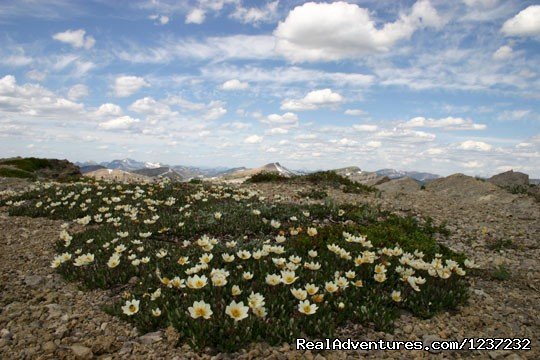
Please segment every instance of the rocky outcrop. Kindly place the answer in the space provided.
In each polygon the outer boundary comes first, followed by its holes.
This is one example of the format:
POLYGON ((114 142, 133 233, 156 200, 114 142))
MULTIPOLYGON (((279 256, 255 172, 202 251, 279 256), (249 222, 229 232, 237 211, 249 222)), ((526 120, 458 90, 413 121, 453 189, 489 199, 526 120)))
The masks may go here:
POLYGON ((529 187, 529 175, 519 172, 515 172, 512 170, 509 171, 505 172, 493 176, 488 180, 489 182, 504 188, 519 187, 529 187))
POLYGON ((40 179, 46 179, 58 181, 64 181, 77 180, 81 175, 80 168, 67 160, 52 159, 32 158, 34 157, 27 158, 15 157, 17 158, 0 159, 0 176, 3 177, 26 178, 33 180, 40 179))
POLYGON ((419 191, 421 187, 419 183, 415 180, 411 178, 407 177, 403 177, 403 178, 391 180, 387 182, 375 186, 380 190, 389 193, 413 193, 419 191))

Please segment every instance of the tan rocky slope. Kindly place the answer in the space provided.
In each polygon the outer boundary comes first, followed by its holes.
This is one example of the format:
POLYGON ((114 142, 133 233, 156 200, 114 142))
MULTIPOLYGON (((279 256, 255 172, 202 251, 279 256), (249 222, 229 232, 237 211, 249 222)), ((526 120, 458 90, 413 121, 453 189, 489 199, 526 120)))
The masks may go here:
POLYGON ((101 169, 93 171, 84 174, 85 177, 89 177, 98 180, 104 180, 122 182, 151 182, 156 181, 152 178, 144 175, 138 174, 116 169, 101 169))

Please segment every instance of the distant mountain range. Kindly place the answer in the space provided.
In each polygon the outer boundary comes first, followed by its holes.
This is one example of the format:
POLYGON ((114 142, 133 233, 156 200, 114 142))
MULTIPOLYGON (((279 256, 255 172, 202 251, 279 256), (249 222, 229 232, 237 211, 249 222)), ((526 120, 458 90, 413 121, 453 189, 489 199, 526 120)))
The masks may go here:
MULTIPOLYGON (((278 162, 272 163, 256 168, 236 167, 238 168, 216 167, 201 167, 178 165, 168 165, 160 163, 144 162, 128 158, 99 163, 91 161, 89 162, 76 162, 75 164, 80 167, 83 174, 102 169, 120 170, 150 177, 167 177, 177 181, 187 180, 195 178, 212 178, 239 179, 248 177, 260 172, 273 172, 278 173, 284 176, 292 176, 310 173, 307 171, 298 171, 289 169, 283 166, 278 162)), ((432 173, 412 171, 404 171, 393 169, 381 169, 373 172, 363 171, 358 166, 351 166, 334 170, 340 174, 350 177, 359 182, 371 182, 386 177, 390 179, 396 179, 405 177, 409 177, 423 183, 439 178, 440 176, 432 173)))
POLYGON ((83 162, 76 162, 75 165, 80 166, 82 174, 101 169, 107 169, 120 170, 128 172, 133 172, 147 176, 158 176, 160 175, 188 180, 194 178, 202 178, 218 176, 219 174, 234 170, 226 167, 200 167, 177 165, 172 166, 160 163, 147 162, 143 162, 128 158, 121 159, 98 163, 93 161, 83 162), (157 175, 150 175, 152 174, 159 174, 157 175))
POLYGON ((241 168, 234 171, 228 171, 224 173, 217 175, 226 180, 243 180, 248 178, 256 174, 263 173, 261 172, 276 173, 285 177, 290 177, 295 176, 300 174, 295 171, 288 169, 283 166, 278 162, 270 163, 260 167, 251 169, 241 168))
POLYGON ((409 177, 418 181, 422 182, 427 182, 441 177, 439 175, 425 172, 409 171, 404 171, 392 169, 382 169, 374 172, 379 176, 385 176, 391 179, 397 179, 405 177, 409 177))

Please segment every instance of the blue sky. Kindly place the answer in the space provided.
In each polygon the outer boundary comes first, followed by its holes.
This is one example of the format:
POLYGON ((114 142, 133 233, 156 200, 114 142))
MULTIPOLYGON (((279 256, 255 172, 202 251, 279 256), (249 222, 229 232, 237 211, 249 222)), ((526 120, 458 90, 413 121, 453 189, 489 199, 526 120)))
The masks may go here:
POLYGON ((540 178, 540 1, 467 0, 366 1, 328 2, 223 0, 163 1, 133 1, 3 0, 0 7, 0 157, 19 155, 65 158, 75 161, 102 161, 128 157, 146 161, 199 166, 258 166, 275 160, 290 168, 325 169, 355 165, 367 170, 387 168, 428 171, 444 175, 457 172, 485 176, 510 169, 519 170, 540 178))

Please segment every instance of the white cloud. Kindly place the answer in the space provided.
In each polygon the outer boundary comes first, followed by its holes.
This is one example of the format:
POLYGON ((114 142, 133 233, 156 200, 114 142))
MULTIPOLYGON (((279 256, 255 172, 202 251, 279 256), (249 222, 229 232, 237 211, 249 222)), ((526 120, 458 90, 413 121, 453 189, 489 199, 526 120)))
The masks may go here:
POLYGON ((279 125, 280 127, 289 126, 297 126, 298 124, 298 116, 292 112, 288 112, 281 115, 277 114, 271 114, 266 117, 266 119, 262 119, 261 121, 272 125, 279 125))
POLYGON ((378 127, 377 125, 363 124, 357 124, 353 125, 353 127, 355 130, 363 132, 372 132, 377 131, 378 127))
POLYGON ((464 162, 463 165, 466 168, 479 168, 483 167, 483 164, 480 162, 475 160, 471 160, 471 161, 464 162))
POLYGON ((208 104, 208 108, 206 112, 203 116, 203 119, 209 121, 216 120, 223 116, 227 113, 227 111, 224 107, 225 103, 221 101, 212 101, 208 104))
POLYGON ((280 23, 274 33, 277 39, 276 51, 290 60, 297 62, 304 61, 330 61, 360 56, 377 52, 384 52, 390 49, 397 41, 410 38, 417 29, 425 27, 439 27, 445 24, 428 0, 419 0, 413 6, 408 14, 402 14, 399 19, 392 23, 387 23, 378 29, 368 10, 359 6, 341 1, 332 3, 318 3, 310 2, 296 7, 290 11, 286 19, 280 23))
POLYGON ((156 21, 156 24, 165 25, 168 23, 169 23, 170 19, 168 16, 164 15, 151 15, 149 18, 156 21))
POLYGON ((335 105, 340 104, 344 100, 342 96, 338 93, 334 92, 331 89, 327 88, 325 89, 312 91, 307 94, 304 98, 295 100, 296 99, 286 100, 282 101, 281 109, 286 110, 298 111, 307 110, 312 110, 317 109, 321 106, 335 105))
POLYGON ((465 150, 486 151, 488 151, 492 149, 491 145, 481 141, 479 141, 468 140, 463 142, 458 145, 458 148, 465 150))
POLYGON ((140 121, 139 119, 133 118, 129 116, 121 116, 123 117, 118 117, 101 123, 99 124, 99 128, 101 128, 105 130, 123 130, 131 128, 132 126, 140 121))
POLYGON ((266 22, 273 22, 277 17, 277 11, 279 3, 279 0, 275 0, 277 1, 268 2, 264 7, 260 8, 254 7, 250 8, 246 8, 240 5, 238 5, 235 11, 230 16, 244 23, 249 23, 256 24, 266 22))
POLYGON ((168 105, 157 101, 151 97, 145 97, 140 99, 139 99, 134 102, 130 105, 129 110, 139 113, 142 113, 150 115, 163 116, 167 116, 173 114, 173 113, 168 105))
POLYGON ((10 74, 0 79, 0 113, 8 113, 26 116, 39 117, 64 118, 83 111, 85 106, 66 99, 39 85, 31 84, 18 85, 15 77, 10 74))
POLYGON ((438 119, 429 118, 421 117, 415 117, 406 122, 401 124, 400 126, 407 128, 423 127, 428 128, 442 128, 448 130, 482 130, 486 129, 486 124, 478 124, 474 123, 471 119, 465 119, 457 117, 449 117, 438 119))
POLYGON ((200 9, 194 9, 188 13, 186 17, 185 22, 187 24, 202 24, 205 20, 206 16, 204 10, 200 9))
POLYGON ((0 58, 0 63, 6 66, 15 67, 21 67, 26 66, 32 63, 33 59, 23 54, 19 54, 15 55, 12 55, 5 57, 0 58))
POLYGON ((498 120, 508 121, 517 120, 521 120, 527 117, 532 114, 531 110, 525 109, 518 109, 514 110, 506 110, 500 113, 497 117, 498 120))
POLYGON ((68 30, 64 32, 57 33, 53 35, 53 39, 70 45, 75 48, 82 48, 89 49, 93 47, 95 43, 95 39, 92 36, 86 35, 86 31, 83 29, 79 29, 77 30, 68 30))
POLYGON ((366 112, 360 109, 349 109, 345 110, 344 114, 352 116, 359 116, 366 115, 366 112))
MULTIPOLYGON (((210 59, 217 62, 229 59, 261 59, 266 60, 277 57, 274 51, 275 43, 275 37, 267 35, 234 35, 230 36, 224 36, 208 37, 203 40, 194 38, 179 38, 165 37, 159 42, 159 46, 154 47, 133 45, 126 50, 122 49, 115 52, 118 57, 123 60, 134 63, 168 63, 176 59, 182 59, 191 58, 199 60, 210 59)), ((228 79, 232 78, 229 74, 228 79)))
POLYGON ((395 128, 390 129, 385 129, 378 132, 374 135, 375 137, 398 143, 406 144, 409 143, 420 143, 431 142, 436 139, 436 135, 422 131, 414 131, 409 129, 395 128))
POLYGON ((379 141, 368 141, 366 144, 366 146, 373 148, 380 148, 382 145, 383 144, 379 141))
POLYGON ((117 97, 127 97, 135 93, 144 87, 149 87, 150 85, 144 78, 135 76, 121 76, 116 78, 113 87, 114 92, 117 97))
POLYGON ((516 15, 512 18, 506 21, 502 26, 501 31, 507 36, 540 36, 540 5, 532 5, 521 11, 516 15))
POLYGON ((78 100, 87 96, 88 96, 89 92, 88 88, 86 85, 82 84, 77 84, 70 88, 68 92, 68 98, 71 100, 78 100))
POLYGON ((260 143, 263 141, 263 137, 256 135, 253 135, 249 136, 244 139, 244 143, 251 144, 255 144, 260 143))
POLYGON ((268 134, 271 135, 281 135, 286 134, 290 131, 288 129, 279 127, 275 127, 277 128, 273 128, 265 132, 268 134))
POLYGON ((429 155, 441 155, 445 153, 446 151, 445 149, 439 148, 430 148, 426 150, 426 153, 429 155))
POLYGON ((227 80, 231 78, 235 78, 241 81, 245 81, 263 83, 288 84, 301 83, 311 83, 315 81, 328 84, 329 83, 339 86, 345 86, 364 87, 372 84, 375 78, 375 76, 357 73, 328 72, 319 70, 303 68, 295 66, 287 67, 262 68, 249 65, 241 67, 226 65, 222 65, 216 66, 214 65, 210 67, 204 67, 200 70, 205 78, 214 79, 227 80))
POLYGON ((46 78, 47 74, 46 72, 42 72, 34 69, 32 70, 31 70, 26 73, 26 77, 31 80, 38 81, 42 81, 46 78))
POLYGON ((463 1, 467 6, 472 7, 479 7, 490 8, 496 5, 497 5, 499 0, 463 0, 463 1))
POLYGON ((511 58, 513 55, 513 51, 512 47, 508 46, 509 45, 505 45, 498 48, 498 49, 493 55, 493 59, 498 60, 505 60, 511 58))
POLYGON ((248 88, 249 86, 250 85, 246 82, 241 82, 241 81, 237 79, 233 79, 227 81, 223 83, 221 88, 224 90, 243 90, 248 88))
POLYGON ((104 117, 107 116, 118 116, 122 115, 122 108, 119 106, 115 104, 110 103, 106 103, 101 105, 100 106, 95 112, 95 115, 104 117))

